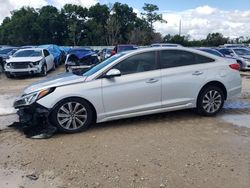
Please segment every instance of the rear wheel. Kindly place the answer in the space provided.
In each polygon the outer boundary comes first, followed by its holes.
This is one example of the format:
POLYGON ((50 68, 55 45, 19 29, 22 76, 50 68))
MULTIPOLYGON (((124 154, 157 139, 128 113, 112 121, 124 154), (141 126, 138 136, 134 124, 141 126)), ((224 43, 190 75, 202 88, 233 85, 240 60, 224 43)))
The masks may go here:
POLYGON ((83 131, 89 128, 89 127, 93 121, 93 111, 90 104, 87 102, 81 99, 77 98, 70 98, 62 101, 58 104, 53 112, 51 117, 53 122, 57 127, 60 131, 68 133, 75 133, 83 131))
POLYGON ((198 97, 197 106, 197 112, 202 115, 207 116, 213 116, 217 114, 222 108, 223 107, 225 98, 223 92, 219 87, 215 86, 208 86, 201 91, 198 97))

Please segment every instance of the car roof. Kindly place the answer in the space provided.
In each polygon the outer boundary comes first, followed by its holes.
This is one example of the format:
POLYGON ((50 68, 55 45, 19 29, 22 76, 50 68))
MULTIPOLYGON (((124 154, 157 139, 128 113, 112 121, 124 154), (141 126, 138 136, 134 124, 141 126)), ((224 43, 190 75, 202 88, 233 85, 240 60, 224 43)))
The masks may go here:
POLYGON ((25 49, 20 49, 17 51, 21 51, 32 50, 36 50, 34 51, 40 50, 44 50, 44 48, 23 48, 25 49))
POLYGON ((211 54, 210 54, 206 52, 199 50, 191 48, 183 47, 161 47, 163 48, 155 47, 151 47, 147 48, 139 48, 141 49, 127 51, 121 52, 120 53, 125 55, 126 54, 139 54, 145 52, 155 51, 172 50, 179 50, 191 52, 201 55, 215 59, 219 59, 221 58, 215 55, 211 54))
POLYGON ((118 45, 116 46, 136 46, 138 45, 130 44, 120 44, 118 45))

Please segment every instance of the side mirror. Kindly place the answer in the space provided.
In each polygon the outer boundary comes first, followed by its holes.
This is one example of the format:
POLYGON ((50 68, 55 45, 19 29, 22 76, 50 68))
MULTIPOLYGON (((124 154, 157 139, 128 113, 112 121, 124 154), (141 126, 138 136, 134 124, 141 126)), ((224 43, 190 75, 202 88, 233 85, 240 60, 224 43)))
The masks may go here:
POLYGON ((230 56, 234 57, 234 53, 230 53, 230 56))
POLYGON ((112 78, 121 76, 121 72, 117 69, 112 69, 110 70, 106 73, 104 77, 107 78, 112 78))

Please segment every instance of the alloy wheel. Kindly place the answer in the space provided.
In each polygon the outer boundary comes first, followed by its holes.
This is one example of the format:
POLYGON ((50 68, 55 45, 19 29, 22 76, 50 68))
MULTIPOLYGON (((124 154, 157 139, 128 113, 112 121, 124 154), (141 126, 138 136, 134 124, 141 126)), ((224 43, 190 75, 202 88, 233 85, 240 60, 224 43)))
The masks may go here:
POLYGON ((57 115, 57 119, 60 126, 67 130, 76 130, 84 126, 87 119, 87 111, 85 107, 80 103, 76 102, 70 102, 66 103, 59 108, 57 115))
POLYGON ((219 110, 220 109, 223 102, 222 96, 218 91, 214 90, 211 90, 207 92, 204 96, 202 102, 202 106, 204 110, 208 113, 213 113, 219 110))

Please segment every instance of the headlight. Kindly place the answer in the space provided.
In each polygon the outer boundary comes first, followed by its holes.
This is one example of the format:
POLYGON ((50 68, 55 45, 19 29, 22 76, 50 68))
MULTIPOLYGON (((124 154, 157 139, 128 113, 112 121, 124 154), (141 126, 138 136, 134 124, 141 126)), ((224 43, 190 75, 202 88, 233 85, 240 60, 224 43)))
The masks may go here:
POLYGON ((42 98, 55 90, 55 88, 49 88, 51 89, 47 89, 36 92, 21 96, 21 97, 14 102, 14 106, 15 108, 23 106, 27 106, 32 104, 38 100, 42 98))
POLYGON ((6 63, 3 65, 7 68, 11 68, 11 64, 10 63, 6 63))
POLYGON ((36 66, 40 64, 39 63, 42 61, 40 60, 41 61, 32 62, 32 64, 36 66))

